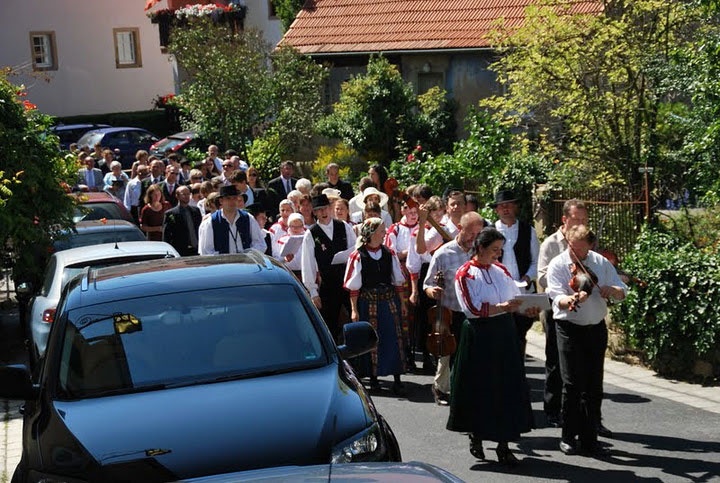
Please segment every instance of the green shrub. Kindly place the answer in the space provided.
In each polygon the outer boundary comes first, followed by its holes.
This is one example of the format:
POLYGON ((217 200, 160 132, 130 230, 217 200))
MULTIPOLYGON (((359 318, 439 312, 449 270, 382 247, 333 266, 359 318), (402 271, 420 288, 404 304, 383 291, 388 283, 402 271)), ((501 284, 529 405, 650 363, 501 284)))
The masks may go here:
POLYGON ((335 163, 340 166, 339 174, 340 178, 346 181, 354 182, 367 172, 367 162, 361 159, 356 151, 342 143, 338 143, 333 146, 320 146, 317 157, 312 166, 312 179, 316 182, 326 179, 325 174, 325 169, 328 164, 335 163))
POLYGON ((701 250, 678 236, 662 229, 645 227, 633 250, 623 261, 623 270, 648 283, 646 287, 633 284, 625 301, 613 307, 613 318, 623 330, 629 343, 634 347, 643 351, 647 362, 662 375, 676 377, 686 377, 690 375, 696 360, 702 359, 714 364, 716 372, 720 366, 720 354, 717 347, 720 342, 720 257, 716 251, 701 250))

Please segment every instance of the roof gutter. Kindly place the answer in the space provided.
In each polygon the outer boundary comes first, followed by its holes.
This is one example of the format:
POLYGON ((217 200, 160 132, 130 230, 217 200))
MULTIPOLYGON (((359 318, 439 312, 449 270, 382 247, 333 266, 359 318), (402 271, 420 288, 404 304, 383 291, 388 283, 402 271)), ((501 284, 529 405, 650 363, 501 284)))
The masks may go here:
POLYGON ((478 47, 476 48, 452 49, 431 49, 409 50, 385 50, 363 51, 326 52, 314 53, 302 53, 305 55, 312 57, 325 57, 348 56, 365 56, 375 54, 401 55, 414 54, 448 54, 461 53, 484 52, 491 52, 497 49, 489 47, 478 47))

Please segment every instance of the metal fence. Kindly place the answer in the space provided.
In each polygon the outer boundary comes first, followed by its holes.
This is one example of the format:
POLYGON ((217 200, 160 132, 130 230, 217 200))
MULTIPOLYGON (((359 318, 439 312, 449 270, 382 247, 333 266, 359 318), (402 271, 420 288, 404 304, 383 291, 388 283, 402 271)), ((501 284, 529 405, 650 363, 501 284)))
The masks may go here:
POLYGON ((552 233, 562 224, 562 209, 565 201, 575 198, 584 201, 587 205, 591 229, 598 235, 600 248, 611 250, 622 259, 632 248, 639 234, 646 215, 646 208, 642 190, 635 191, 628 188, 613 188, 597 190, 560 190, 550 192, 549 204, 546 208, 547 212, 546 234, 552 233))

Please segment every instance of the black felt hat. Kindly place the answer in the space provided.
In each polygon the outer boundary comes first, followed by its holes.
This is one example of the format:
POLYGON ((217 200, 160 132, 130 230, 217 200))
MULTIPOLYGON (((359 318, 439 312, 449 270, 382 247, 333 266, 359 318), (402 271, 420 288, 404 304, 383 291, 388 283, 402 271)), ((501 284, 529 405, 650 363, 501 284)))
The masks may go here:
POLYGON ((219 198, 230 196, 242 196, 245 201, 247 201, 247 195, 243 193, 241 194, 234 185, 225 185, 220 187, 219 194, 219 198))
POLYGON ((503 203, 512 202, 516 202, 517 198, 512 191, 508 190, 503 190, 495 193, 495 200, 488 205, 492 208, 494 208, 503 203))
POLYGON ((330 204, 330 202, 326 194, 321 194, 316 196, 312 197, 311 202, 312 200, 312 206, 313 210, 324 207, 328 207, 330 204))

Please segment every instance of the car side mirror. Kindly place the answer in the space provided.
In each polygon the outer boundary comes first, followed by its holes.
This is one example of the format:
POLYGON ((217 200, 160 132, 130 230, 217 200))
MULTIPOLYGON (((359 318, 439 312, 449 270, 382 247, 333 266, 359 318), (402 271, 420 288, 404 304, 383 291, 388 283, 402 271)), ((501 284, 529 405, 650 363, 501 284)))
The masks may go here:
POLYGON ((38 393, 38 387, 32 383, 32 377, 28 368, 22 364, 12 365, 0 366, 0 397, 12 400, 31 400, 36 398, 38 393))
POLYGON ((356 322, 348 323, 343 326, 345 344, 338 347, 343 358, 350 358, 359 356, 369 352, 377 347, 378 340, 378 336, 374 328, 367 322, 356 322))

